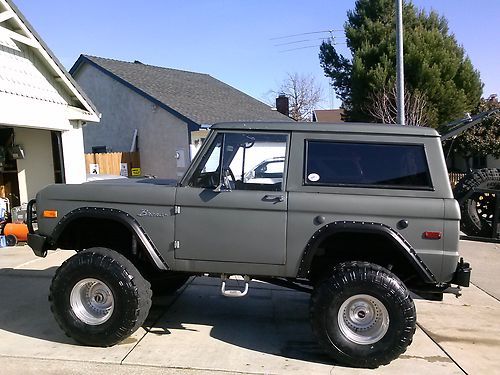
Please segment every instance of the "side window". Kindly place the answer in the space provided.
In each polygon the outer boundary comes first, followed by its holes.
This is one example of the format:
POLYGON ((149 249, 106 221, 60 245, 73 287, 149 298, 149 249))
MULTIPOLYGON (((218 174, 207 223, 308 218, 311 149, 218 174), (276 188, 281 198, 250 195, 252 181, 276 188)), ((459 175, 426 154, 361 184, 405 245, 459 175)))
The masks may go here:
POLYGON ((306 185, 326 185, 349 186, 382 187, 409 189, 431 189, 432 185, 424 145, 408 144, 389 144, 313 141, 307 141, 306 148, 307 159, 304 180, 306 185))
POLYGON ((215 139, 200 162, 197 168, 193 174, 188 184, 189 187, 208 188, 215 189, 219 184, 220 176, 219 169, 223 139, 223 135, 219 134, 215 139))
POLYGON ((240 134, 233 133, 226 136, 228 143, 234 145, 238 149, 230 156, 228 156, 229 171, 233 174, 234 180, 234 189, 239 190, 264 190, 277 191, 282 190, 287 142, 287 136, 283 134, 272 134, 252 133, 240 134))
POLYGON ((285 158, 287 146, 287 134, 250 133, 252 132, 242 133, 229 132, 223 134, 219 134, 205 156, 201 161, 190 181, 188 186, 206 188, 214 188, 219 187, 226 190, 253 190, 276 191, 283 190, 283 177, 285 169, 285 158))

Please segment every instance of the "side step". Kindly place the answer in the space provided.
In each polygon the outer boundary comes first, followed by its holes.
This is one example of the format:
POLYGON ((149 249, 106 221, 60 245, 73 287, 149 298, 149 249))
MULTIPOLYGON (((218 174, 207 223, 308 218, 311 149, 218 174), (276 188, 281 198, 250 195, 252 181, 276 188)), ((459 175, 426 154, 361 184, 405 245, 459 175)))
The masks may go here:
POLYGON ((230 275, 222 274, 221 277, 222 283, 221 288, 221 292, 223 296, 228 297, 243 297, 247 295, 249 287, 249 283, 251 279, 248 275, 243 276, 239 275, 230 275), (226 290, 226 281, 232 278, 237 280, 241 278, 242 278, 245 283, 245 285, 244 290, 232 289, 226 290))

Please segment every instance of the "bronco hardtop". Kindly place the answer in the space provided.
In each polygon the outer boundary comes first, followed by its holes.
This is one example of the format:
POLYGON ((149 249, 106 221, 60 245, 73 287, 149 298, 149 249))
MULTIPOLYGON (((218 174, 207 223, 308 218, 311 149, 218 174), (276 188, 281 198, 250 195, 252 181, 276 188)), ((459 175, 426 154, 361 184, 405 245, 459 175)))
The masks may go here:
POLYGON ((469 286, 470 266, 458 257, 460 211, 451 190, 439 135, 435 130, 422 127, 368 124, 246 123, 215 124, 181 181, 150 179, 109 180, 77 185, 51 185, 39 192, 28 208, 29 244, 37 255, 44 257, 49 249, 70 249, 78 251, 58 269, 51 285, 50 300, 55 318, 66 333, 82 344, 101 346, 114 345, 132 333, 144 322, 151 304, 151 293, 173 292, 193 276, 221 277, 221 293, 232 298, 247 295, 252 278, 311 293, 311 324, 320 344, 336 360, 353 366, 372 367, 388 363, 405 351, 412 340, 416 325, 416 313, 410 290, 425 298, 439 300, 444 292, 459 293, 457 286, 469 286), (245 289, 230 289, 230 276, 239 276, 245 281, 245 289), (268 173, 266 162, 278 161, 268 173), (257 171, 265 177, 255 179, 257 171))

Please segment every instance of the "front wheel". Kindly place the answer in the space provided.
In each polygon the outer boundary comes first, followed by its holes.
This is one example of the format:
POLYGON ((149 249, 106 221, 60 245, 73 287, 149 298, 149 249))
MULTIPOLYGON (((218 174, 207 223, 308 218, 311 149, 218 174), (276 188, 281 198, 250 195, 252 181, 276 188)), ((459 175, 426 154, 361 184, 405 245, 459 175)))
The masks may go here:
POLYGON ((57 322, 66 334, 78 342, 86 345, 107 347, 116 344, 132 334, 144 323, 151 306, 151 291, 149 282, 145 280, 130 261, 122 255, 112 250, 104 248, 91 248, 78 253, 63 263, 56 272, 50 288, 49 299, 52 311, 57 322))
POLYGON ((379 266, 364 262, 341 263, 333 269, 332 275, 320 284, 313 292, 310 307, 312 328, 320 344, 328 354, 341 363, 351 366, 373 368, 387 364, 404 352, 411 343, 416 325, 416 310, 408 291, 402 282, 391 272, 379 266))

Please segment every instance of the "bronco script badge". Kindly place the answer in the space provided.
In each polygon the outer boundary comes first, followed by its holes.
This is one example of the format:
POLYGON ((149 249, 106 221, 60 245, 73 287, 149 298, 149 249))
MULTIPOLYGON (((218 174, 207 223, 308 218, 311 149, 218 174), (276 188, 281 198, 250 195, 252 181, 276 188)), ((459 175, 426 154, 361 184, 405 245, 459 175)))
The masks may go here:
POLYGON ((166 217, 170 215, 167 213, 162 213, 152 212, 147 209, 142 209, 142 211, 136 216, 143 217, 156 217, 160 218, 161 217, 166 217))

